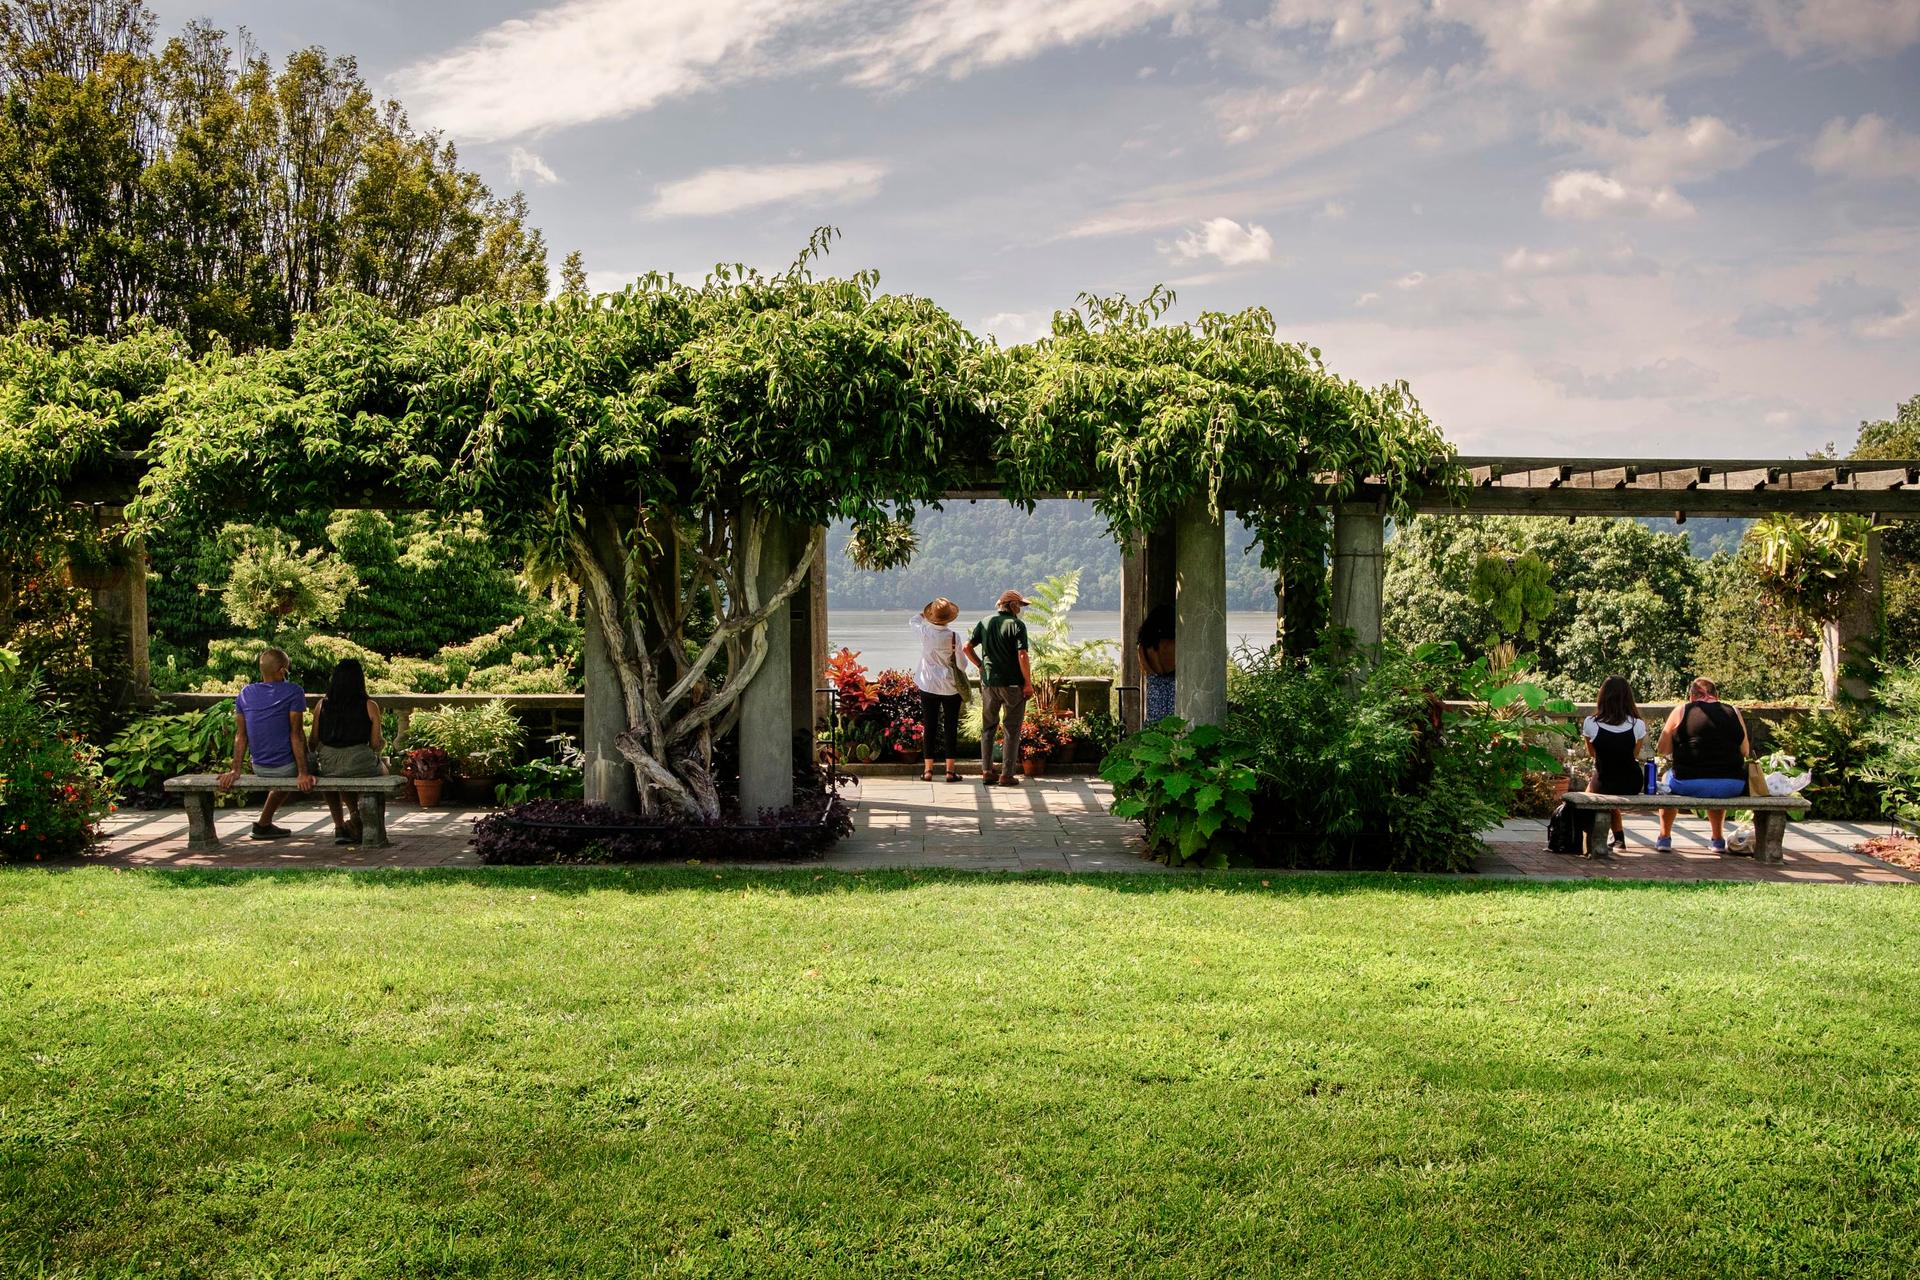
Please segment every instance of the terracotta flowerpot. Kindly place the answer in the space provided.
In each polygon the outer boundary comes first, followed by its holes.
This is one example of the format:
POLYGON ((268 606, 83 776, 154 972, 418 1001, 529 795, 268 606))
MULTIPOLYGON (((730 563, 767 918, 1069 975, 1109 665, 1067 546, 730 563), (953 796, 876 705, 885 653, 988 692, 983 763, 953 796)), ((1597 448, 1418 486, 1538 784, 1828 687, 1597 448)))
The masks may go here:
POLYGON ((1564 773, 1550 780, 1549 787, 1551 798, 1556 802, 1564 797, 1570 787, 1570 778, 1564 773))
POLYGON ((412 783, 421 808, 436 807, 439 803, 445 779, 416 779, 412 783))
POLYGON ((1040 776, 1044 774, 1046 762, 1044 758, 1030 758, 1022 760, 1022 771, 1024 775, 1029 777, 1040 776))

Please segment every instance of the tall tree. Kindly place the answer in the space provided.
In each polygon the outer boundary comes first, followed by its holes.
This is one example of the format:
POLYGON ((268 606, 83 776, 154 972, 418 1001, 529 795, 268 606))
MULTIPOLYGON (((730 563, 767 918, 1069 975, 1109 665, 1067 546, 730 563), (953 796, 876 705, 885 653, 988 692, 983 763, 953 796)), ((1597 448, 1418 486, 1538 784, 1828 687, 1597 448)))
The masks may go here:
POLYGON ((375 101, 352 59, 309 47, 277 67, 254 49, 233 50, 222 31, 198 22, 156 51, 152 17, 140 0, 0 0, 0 318, 58 317, 80 333, 115 334, 136 314, 158 319, 204 349, 218 336, 241 349, 287 342, 297 316, 316 308, 327 290, 344 285, 386 301, 406 316, 472 296, 519 300, 545 296, 546 249, 521 196, 496 198, 438 134, 414 130, 398 103, 375 101))

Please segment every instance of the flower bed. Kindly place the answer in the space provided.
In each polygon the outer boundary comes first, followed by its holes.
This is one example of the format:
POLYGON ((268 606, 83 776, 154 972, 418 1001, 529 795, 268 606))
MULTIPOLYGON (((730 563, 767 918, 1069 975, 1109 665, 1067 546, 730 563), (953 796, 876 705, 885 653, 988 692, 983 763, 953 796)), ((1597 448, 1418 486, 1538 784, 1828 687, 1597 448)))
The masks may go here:
POLYGON ((712 822, 625 812, 578 800, 551 799, 528 801, 476 821, 472 844, 485 864, 608 863, 705 858, 776 860, 817 857, 852 829, 851 812, 835 793, 821 793, 784 809, 765 822, 745 822, 733 817, 712 822))

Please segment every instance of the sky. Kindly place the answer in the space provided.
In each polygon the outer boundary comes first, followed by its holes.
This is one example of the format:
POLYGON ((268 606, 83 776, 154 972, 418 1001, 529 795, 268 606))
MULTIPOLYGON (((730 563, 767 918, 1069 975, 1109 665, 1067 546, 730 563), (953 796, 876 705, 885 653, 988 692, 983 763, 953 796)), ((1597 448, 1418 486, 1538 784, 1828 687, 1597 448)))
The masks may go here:
POLYGON ((1403 379, 1463 453, 1787 458, 1837 442, 1920 391, 1920 0, 614 0, 282 3, 152 0, 164 30, 204 17, 278 55, 312 44, 356 57, 369 82, 450 139, 497 191, 524 189, 557 265, 578 248, 597 291, 657 269, 697 278, 718 261, 781 267, 819 224, 839 227, 830 268, 878 268, 884 289, 929 295, 970 326, 1007 344, 1035 338, 1082 293, 1139 295, 1162 283, 1176 291, 1175 317, 1264 306, 1286 338, 1316 345, 1336 372, 1370 383, 1403 379))

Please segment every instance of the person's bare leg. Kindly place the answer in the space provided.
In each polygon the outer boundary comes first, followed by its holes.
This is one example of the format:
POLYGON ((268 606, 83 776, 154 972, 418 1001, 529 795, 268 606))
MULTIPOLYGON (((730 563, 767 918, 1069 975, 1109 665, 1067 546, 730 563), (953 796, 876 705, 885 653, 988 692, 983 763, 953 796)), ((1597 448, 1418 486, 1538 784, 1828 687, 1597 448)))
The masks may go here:
POLYGON ((343 810, 340 794, 332 792, 325 792, 324 796, 334 823, 337 828, 346 825, 347 819, 343 814, 343 810))
POLYGON ((1710 826, 1711 838, 1715 840, 1723 839, 1723 830, 1724 810, 1715 809, 1710 811, 1708 815, 1710 826))
POLYGON ((272 819, 283 803, 286 797, 286 793, 278 790, 269 791, 263 803, 257 825, 264 827, 272 825, 272 819))
POLYGON ((1662 808, 1660 812, 1660 838, 1667 839, 1671 837, 1674 821, 1678 811, 1671 808, 1662 808))
POLYGON ((1623 811, 1614 809, 1611 813, 1611 829, 1615 835, 1623 835, 1623 811))

